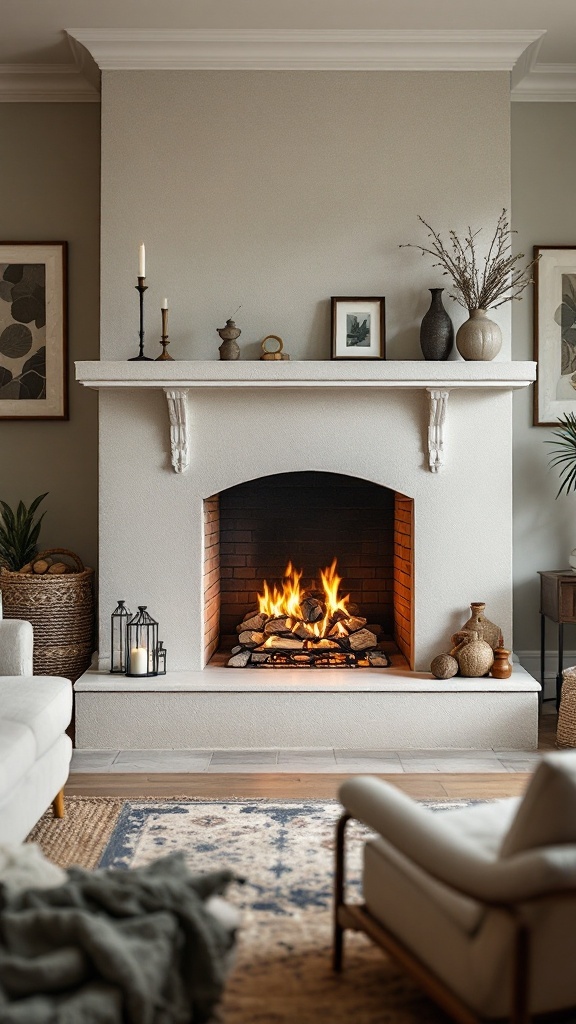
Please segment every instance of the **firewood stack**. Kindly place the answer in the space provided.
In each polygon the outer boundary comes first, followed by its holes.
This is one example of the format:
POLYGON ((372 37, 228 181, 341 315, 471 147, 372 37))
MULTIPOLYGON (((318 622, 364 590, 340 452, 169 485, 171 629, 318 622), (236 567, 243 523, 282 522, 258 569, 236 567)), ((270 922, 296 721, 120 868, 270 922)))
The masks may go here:
POLYGON ((237 627, 238 643, 232 650, 228 666, 239 668, 244 667, 282 664, 280 656, 284 654, 288 656, 284 663, 297 667, 311 667, 318 662, 319 656, 326 654, 327 658, 321 658, 323 664, 333 663, 335 667, 351 667, 355 664, 364 667, 384 667, 390 664, 389 659, 380 646, 378 638, 382 631, 380 625, 367 625, 367 619, 357 614, 347 614, 339 610, 330 616, 325 626, 322 636, 315 635, 314 624, 319 624, 326 616, 326 608, 321 599, 310 595, 299 604, 302 618, 290 616, 272 617, 263 612, 251 611, 237 627), (329 652, 333 652, 334 657, 330 659, 329 652))

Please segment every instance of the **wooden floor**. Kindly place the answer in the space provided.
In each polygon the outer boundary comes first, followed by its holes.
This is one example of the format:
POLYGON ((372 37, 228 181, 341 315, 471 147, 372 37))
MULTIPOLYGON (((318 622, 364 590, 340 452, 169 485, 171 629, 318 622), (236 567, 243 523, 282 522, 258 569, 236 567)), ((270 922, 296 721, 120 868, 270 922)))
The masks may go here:
MULTIPOLYGON (((228 799, 238 797, 306 798, 336 798, 339 786, 350 774, 320 773, 277 774, 271 773, 247 774, 167 773, 162 774, 76 773, 70 776, 65 792, 70 795, 129 797, 133 798, 187 796, 228 799)), ((521 795, 530 777, 528 773, 443 773, 378 775, 414 798, 494 798, 521 795)), ((555 749, 556 715, 550 706, 540 720, 539 747, 542 751, 555 749)))
MULTIPOLYGON (((267 773, 257 774, 183 774, 173 773, 151 774, 118 774, 74 773, 65 787, 66 795, 99 796, 117 796, 131 798, 156 797, 202 797, 220 799, 243 797, 300 798, 336 798, 339 785, 351 776, 347 774, 300 774, 296 775, 267 773)), ((530 774, 517 772, 508 774, 500 772, 488 774, 443 774, 439 773, 378 775, 416 799, 475 798, 493 798, 522 795, 530 774)))

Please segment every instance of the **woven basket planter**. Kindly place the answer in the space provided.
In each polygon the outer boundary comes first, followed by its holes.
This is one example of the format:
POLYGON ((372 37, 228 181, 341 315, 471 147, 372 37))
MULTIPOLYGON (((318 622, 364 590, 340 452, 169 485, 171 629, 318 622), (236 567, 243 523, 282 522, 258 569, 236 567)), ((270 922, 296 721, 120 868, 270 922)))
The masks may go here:
POLYGON ((558 714, 557 735, 557 747, 562 748, 576 748, 576 666, 563 670, 561 701, 558 714))
POLYGON ((3 600, 4 618, 28 620, 34 628, 34 674, 62 676, 75 682, 90 666, 94 645, 94 569, 85 568, 78 556, 65 549, 50 549, 41 553, 37 558, 53 555, 66 556, 74 563, 75 571, 64 575, 37 575, 33 573, 21 574, 1 568, 0 573, 0 588, 3 600))

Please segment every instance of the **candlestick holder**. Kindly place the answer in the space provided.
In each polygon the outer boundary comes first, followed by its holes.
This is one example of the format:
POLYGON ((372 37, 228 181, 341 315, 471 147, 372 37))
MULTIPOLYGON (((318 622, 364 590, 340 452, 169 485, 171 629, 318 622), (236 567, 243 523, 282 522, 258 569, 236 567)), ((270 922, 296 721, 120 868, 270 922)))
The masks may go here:
POLYGON ((160 343, 162 346, 162 353, 157 357, 156 361, 166 360, 170 361, 174 361, 172 357, 167 353, 166 348, 169 343, 169 337, 167 331, 168 309, 164 308, 161 308, 162 322, 162 331, 160 343))
POLYGON ((147 289, 147 287, 144 283, 146 277, 138 276, 138 283, 135 287, 139 294, 139 310, 140 316, 139 341, 139 354, 135 357, 131 357, 128 361, 153 361, 150 357, 146 357, 143 352, 144 342, 144 293, 147 289))

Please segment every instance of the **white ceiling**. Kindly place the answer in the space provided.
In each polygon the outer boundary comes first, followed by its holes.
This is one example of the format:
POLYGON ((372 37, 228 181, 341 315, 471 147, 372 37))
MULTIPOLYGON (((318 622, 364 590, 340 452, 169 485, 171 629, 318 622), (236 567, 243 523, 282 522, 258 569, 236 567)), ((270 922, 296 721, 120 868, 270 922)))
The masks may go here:
MULTIPOLYGON (((278 59, 285 41, 283 30, 298 30, 305 36, 303 47, 314 54, 313 67, 332 67, 332 63, 314 63, 318 58, 309 31, 340 36, 341 54, 345 54, 352 30, 364 35, 361 56, 365 62, 350 67, 367 67, 367 52, 378 45, 378 36, 389 38, 400 31, 416 37, 416 53, 420 53, 421 40, 448 30, 448 36, 468 35, 468 44, 498 48, 503 42, 495 36, 514 30, 518 37, 531 32, 534 40, 541 29, 545 34, 519 57, 527 42, 521 44, 508 68, 518 59, 512 78, 514 99, 576 101, 576 0, 0 0, 0 101, 69 100, 99 100, 98 71, 91 57, 67 36, 68 28, 80 40, 99 35, 117 63, 98 60, 102 67, 148 67, 150 63, 130 63, 129 53, 142 60, 143 48, 132 36, 146 37, 145 48, 162 46, 154 31, 168 40, 171 49, 162 54, 163 63, 154 66, 300 67, 278 59), (174 53, 186 35, 194 37, 194 63, 174 64, 174 53), (207 46, 205 36, 216 29, 219 61, 205 63, 214 39, 207 46), (232 42, 237 45, 240 36, 240 64, 221 63, 232 42), (261 55, 270 59, 269 64, 244 59, 255 39, 261 55), (491 43, 480 43, 474 32, 490 36, 491 43), (118 63, 118 48, 127 50, 118 63), (245 36, 253 37, 247 51, 245 36)), ((438 64, 452 69, 469 66, 491 70, 490 62, 466 64, 466 45, 460 56, 465 63, 438 64)), ((377 67, 405 67, 387 63, 385 58, 377 67)))

